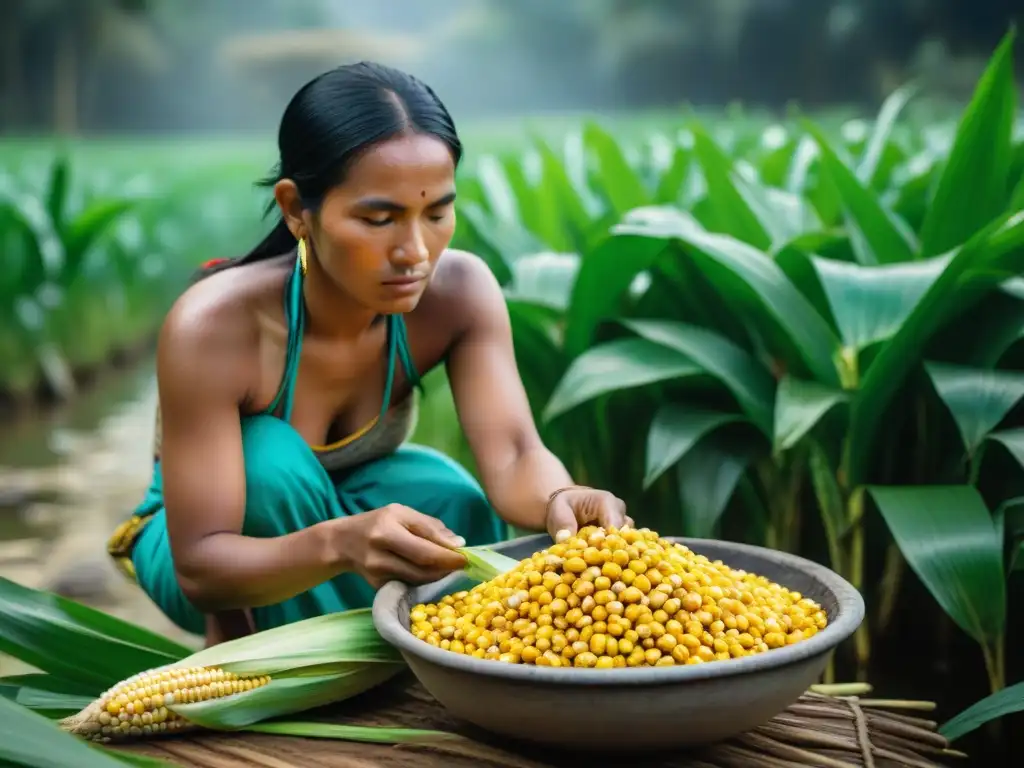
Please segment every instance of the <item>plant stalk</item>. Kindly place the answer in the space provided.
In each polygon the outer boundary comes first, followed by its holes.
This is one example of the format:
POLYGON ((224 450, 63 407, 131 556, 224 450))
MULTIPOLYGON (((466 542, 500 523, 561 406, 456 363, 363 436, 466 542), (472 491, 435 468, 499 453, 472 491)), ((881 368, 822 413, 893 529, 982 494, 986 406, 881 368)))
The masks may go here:
POLYGON ((986 643, 982 646, 983 655, 991 693, 996 693, 1005 687, 1005 635, 1001 633, 992 644, 986 643))
POLYGON ((881 585, 881 596, 877 619, 876 631, 883 633, 888 627, 893 617, 898 601, 898 595, 905 567, 905 561, 899 548, 895 542, 890 542, 886 553, 884 570, 881 585))
MULTIPOLYGON (((848 518, 851 523, 851 538, 849 564, 851 585, 863 594, 865 533, 864 528, 864 490, 859 488, 851 493, 847 502, 848 518)), ((857 682, 863 682, 867 679, 871 653, 868 617, 866 616, 855 632, 855 650, 857 665, 857 682)))

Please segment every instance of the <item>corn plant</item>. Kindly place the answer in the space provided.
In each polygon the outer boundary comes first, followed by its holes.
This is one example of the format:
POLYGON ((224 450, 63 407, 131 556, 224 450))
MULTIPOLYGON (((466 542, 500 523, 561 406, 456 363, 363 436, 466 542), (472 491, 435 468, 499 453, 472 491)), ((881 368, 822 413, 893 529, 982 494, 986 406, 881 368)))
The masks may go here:
POLYGON ((108 363, 113 354, 136 347, 151 336, 163 312, 200 260, 240 248, 240 230, 255 221, 256 208, 249 215, 234 192, 225 199, 227 165, 216 168, 220 175, 191 173, 161 179, 154 173, 135 176, 106 176, 60 151, 45 166, 22 164, 0 177, 0 249, 6 266, 0 279, 0 388, 23 400, 42 386, 61 397, 72 393, 77 373, 108 363))
POLYGON ((539 142, 533 152, 483 163, 470 189, 465 243, 487 257, 505 286, 521 372, 546 439, 579 481, 609 487, 627 500, 636 519, 666 532, 698 536, 731 535, 820 556, 800 535, 816 525, 825 544, 820 557, 875 600, 853 646, 860 678, 868 672, 871 632, 886 628, 904 565, 908 564, 952 621, 979 644, 992 691, 1005 698, 1006 580, 1020 562, 1019 466, 985 472, 1002 458, 1024 459, 1024 445, 1015 415, 1024 375, 1013 362, 1024 321, 1020 275, 1024 267, 1024 145, 1017 135, 1011 32, 997 48, 958 124, 909 132, 899 121, 916 93, 911 85, 891 95, 873 125, 849 124, 837 135, 800 116, 755 138, 692 121, 676 135, 628 149, 592 125, 570 140, 560 159, 539 142), (875 510, 886 528, 870 534, 875 510))

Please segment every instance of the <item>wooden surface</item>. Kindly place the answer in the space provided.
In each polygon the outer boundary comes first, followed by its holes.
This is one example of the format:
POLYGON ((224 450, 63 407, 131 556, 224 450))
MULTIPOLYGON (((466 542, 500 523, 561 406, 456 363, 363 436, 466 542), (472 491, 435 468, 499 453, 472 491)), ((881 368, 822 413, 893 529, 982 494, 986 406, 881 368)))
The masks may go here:
MULTIPOLYGON (((633 752, 620 755, 562 755, 545 748, 505 744, 452 718, 408 676, 404 676, 355 700, 289 719, 439 730, 465 737, 427 745, 372 744, 249 733, 204 733, 190 737, 161 738, 123 748, 133 752, 158 757, 178 765, 207 768, 441 768, 565 768, 638 764, 650 768, 725 768, 749 766, 763 768, 809 765, 832 768, 873 764, 877 768, 892 766, 954 766, 968 763, 940 754, 945 741, 936 735, 916 731, 918 738, 934 741, 934 748, 899 752, 901 727, 921 726, 925 721, 868 707, 851 707, 839 700, 822 697, 808 698, 739 741, 723 743, 690 755, 649 755, 633 752), (861 757, 865 743, 874 755, 869 764, 861 757), (861 746, 842 748, 839 739, 861 746), (818 748, 807 740, 823 742, 818 748)), ((629 745, 629 713, 623 713, 623 743, 629 745)))

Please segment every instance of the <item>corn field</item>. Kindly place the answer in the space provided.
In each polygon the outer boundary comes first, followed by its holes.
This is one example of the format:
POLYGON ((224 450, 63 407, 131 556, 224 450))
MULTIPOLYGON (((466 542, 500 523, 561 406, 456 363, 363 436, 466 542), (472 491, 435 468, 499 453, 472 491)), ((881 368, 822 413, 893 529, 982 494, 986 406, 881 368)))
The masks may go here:
MULTIPOLYGON (((1024 133, 1018 111, 1010 34, 995 52, 970 101, 954 120, 915 119, 913 85, 894 92, 874 119, 831 122, 793 113, 779 120, 684 116, 620 134, 593 120, 474 156, 460 177, 456 245, 484 257, 505 288, 520 371, 544 438, 580 482, 608 488, 627 500, 634 520, 665 535, 726 538, 788 550, 827 564, 864 592, 869 614, 856 637, 834 662, 843 674, 874 682, 878 670, 916 665, 927 677, 936 658, 951 658, 951 673, 934 683, 940 690, 956 678, 971 701, 986 699, 945 724, 949 738, 961 738, 989 720, 1024 709, 1024 666, 1008 649, 1021 639, 1019 571, 1024 567, 1024 410, 1024 133)), ((16 397, 61 380, 61 371, 94 365, 151 334, 187 275, 204 258, 240 253, 263 230, 262 205, 247 186, 266 170, 252 153, 233 161, 214 154, 199 179, 166 157, 143 173, 120 161, 108 172, 79 173, 72 154, 43 164, 14 162, 10 151, 0 195, 0 236, 6 265, 0 277, 0 388, 16 397)), ((442 374, 433 373, 415 439, 441 447, 472 466, 442 374)))

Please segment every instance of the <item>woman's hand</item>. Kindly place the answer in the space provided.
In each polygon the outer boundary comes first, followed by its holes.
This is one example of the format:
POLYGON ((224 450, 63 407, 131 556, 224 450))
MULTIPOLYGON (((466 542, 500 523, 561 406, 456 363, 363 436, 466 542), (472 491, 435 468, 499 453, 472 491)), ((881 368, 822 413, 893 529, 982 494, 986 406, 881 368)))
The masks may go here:
POLYGON ((605 528, 611 527, 620 528, 633 526, 633 520, 627 516, 625 502, 609 492, 585 487, 572 487, 555 491, 548 503, 546 526, 548 532, 555 541, 560 541, 576 533, 580 526, 595 525, 605 528))
POLYGON ((345 519, 347 523, 339 542, 350 570, 359 574, 376 590, 386 582, 396 580, 412 585, 435 581, 465 567, 465 557, 453 549, 465 545, 465 540, 447 528, 440 520, 399 504, 390 505, 345 519))

